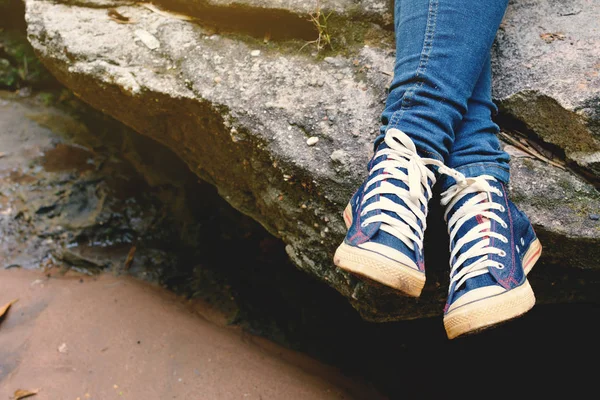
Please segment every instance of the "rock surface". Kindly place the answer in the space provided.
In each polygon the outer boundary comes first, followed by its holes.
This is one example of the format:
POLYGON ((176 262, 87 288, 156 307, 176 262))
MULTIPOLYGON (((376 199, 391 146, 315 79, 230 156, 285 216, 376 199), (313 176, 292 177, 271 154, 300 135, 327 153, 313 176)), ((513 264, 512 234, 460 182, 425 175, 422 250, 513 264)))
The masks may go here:
POLYGON ((569 161, 599 176, 600 172, 600 39, 600 3, 588 0, 575 0, 567 2, 552 0, 538 0, 534 1, 512 0, 497 36, 493 62, 495 75, 494 96, 498 101, 501 111, 513 117, 545 142, 564 150, 569 161))
MULTIPOLYGON (((421 299, 408 299, 386 289, 357 280, 332 266, 332 255, 345 233, 341 212, 352 193, 364 177, 373 139, 376 135, 394 60, 388 39, 371 38, 368 45, 350 46, 343 53, 323 58, 299 42, 259 41, 249 36, 219 33, 176 15, 149 9, 142 5, 125 4, 115 8, 129 23, 112 19, 104 2, 91 1, 62 3, 40 0, 25 0, 29 39, 48 70, 86 102, 173 150, 200 177, 216 186, 223 197, 234 207, 253 218, 286 243, 289 256, 299 268, 323 280, 347 297, 363 318, 377 322, 441 315, 447 284, 447 257, 438 250, 441 243, 447 248, 438 210, 433 206, 426 250, 428 257, 428 280, 421 299), (313 137, 320 139, 310 147, 306 141, 313 137)), ((516 203, 528 213, 546 246, 539 270, 530 277, 540 304, 597 299, 599 276, 600 223, 588 217, 600 211, 600 195, 592 185, 570 171, 519 154, 512 159, 513 174, 511 188, 516 203)), ((499 76, 505 102, 522 95, 522 88, 507 89, 510 82, 499 76)), ((563 112, 573 112, 581 103, 565 103, 562 98, 552 98, 563 112)), ((586 130, 598 123, 598 113, 584 115, 586 130)), ((591 45, 582 52, 584 58, 597 49, 591 45)), ((561 114, 552 113, 544 123, 548 125, 561 114)))

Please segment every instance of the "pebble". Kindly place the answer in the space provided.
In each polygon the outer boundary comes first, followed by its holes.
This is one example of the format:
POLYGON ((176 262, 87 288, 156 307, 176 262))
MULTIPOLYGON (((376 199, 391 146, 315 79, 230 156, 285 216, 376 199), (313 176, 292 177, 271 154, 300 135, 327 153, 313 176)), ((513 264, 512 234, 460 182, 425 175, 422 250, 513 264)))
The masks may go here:
POLYGON ((214 82, 218 84, 219 83, 222 81, 222 78, 218 76, 217 75, 214 79, 214 82))
POLYGON ((63 354, 68 353, 68 348, 66 343, 62 343, 58 348, 58 351, 63 354))
POLYGON ((317 137, 309 137, 306 142, 308 146, 312 146, 316 144, 319 140, 319 138, 317 137))
POLYGON ((148 48, 152 50, 156 49, 160 47, 160 43, 157 38, 148 32, 142 29, 137 29, 134 33, 148 48))
POLYGON ((347 161, 348 155, 344 150, 338 149, 340 150, 335 150, 330 156, 331 160, 338 163, 345 164, 347 161))
POLYGON ((589 218, 592 220, 596 221, 600 220, 600 215, 598 214, 589 214, 589 218))
POLYGON ((337 56, 339 57, 326 57, 325 56, 324 61, 336 67, 344 67, 347 63, 347 61, 341 57, 337 56))
POLYGON ((261 51, 259 50, 254 50, 250 52, 251 56, 256 57, 258 57, 260 55, 261 51))

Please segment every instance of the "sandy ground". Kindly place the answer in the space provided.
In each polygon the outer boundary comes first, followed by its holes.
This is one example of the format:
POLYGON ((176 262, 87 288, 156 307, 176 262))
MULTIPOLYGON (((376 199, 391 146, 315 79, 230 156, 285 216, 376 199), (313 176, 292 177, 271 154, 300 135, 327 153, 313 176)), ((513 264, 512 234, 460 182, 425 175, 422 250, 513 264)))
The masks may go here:
POLYGON ((358 382, 344 376, 335 369, 226 325, 218 313, 199 303, 191 304, 159 288, 130 277, 106 275, 91 277, 70 272, 62 278, 47 277, 40 271, 13 269, 0 270, 0 306, 18 298, 0 323, 0 399, 9 399, 17 389, 41 389, 33 400, 120 399, 150 400, 167 399, 287 399, 383 399, 380 395, 358 382))

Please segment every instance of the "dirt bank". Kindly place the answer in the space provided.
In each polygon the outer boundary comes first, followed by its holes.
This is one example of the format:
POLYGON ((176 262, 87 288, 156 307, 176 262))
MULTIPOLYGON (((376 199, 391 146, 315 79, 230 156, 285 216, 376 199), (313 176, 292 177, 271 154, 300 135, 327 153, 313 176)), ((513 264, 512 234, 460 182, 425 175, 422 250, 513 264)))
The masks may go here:
POLYGON ((200 304, 191 304, 161 289, 128 277, 116 277, 107 274, 93 277, 69 273, 62 278, 47 277, 40 271, 0 270, 0 304, 18 299, 0 324, 0 399, 7 399, 18 389, 42 389, 34 399, 132 399, 139 400, 188 399, 287 399, 376 399, 383 398, 362 385, 343 376, 337 370, 243 332, 239 329, 221 325, 219 316, 200 304))

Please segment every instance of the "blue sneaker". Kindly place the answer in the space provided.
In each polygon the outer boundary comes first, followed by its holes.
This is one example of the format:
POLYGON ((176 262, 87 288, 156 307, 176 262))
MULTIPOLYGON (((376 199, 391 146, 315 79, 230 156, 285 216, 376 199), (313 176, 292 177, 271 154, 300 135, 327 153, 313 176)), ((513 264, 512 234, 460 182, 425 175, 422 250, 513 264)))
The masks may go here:
POLYGON ((402 131, 392 128, 387 131, 384 140, 378 147, 369 164, 369 176, 352 197, 344 212, 344 217, 348 230, 347 234, 343 242, 337 249, 334 256, 334 264, 342 269, 398 290, 410 296, 419 297, 425 283, 425 274, 423 252, 423 238, 426 227, 428 203, 432 196, 432 188, 437 179, 430 165, 449 170, 440 161, 420 157, 412 140, 402 131))
POLYGON ((527 279, 527 274, 540 257, 542 247, 528 218, 508 199, 504 185, 491 176, 484 175, 474 178, 459 178, 455 184, 442 194, 442 205, 446 206, 445 217, 450 237, 450 280, 448 297, 444 312, 443 322, 449 339, 482 330, 519 316, 530 310, 535 304, 534 293, 527 279))

